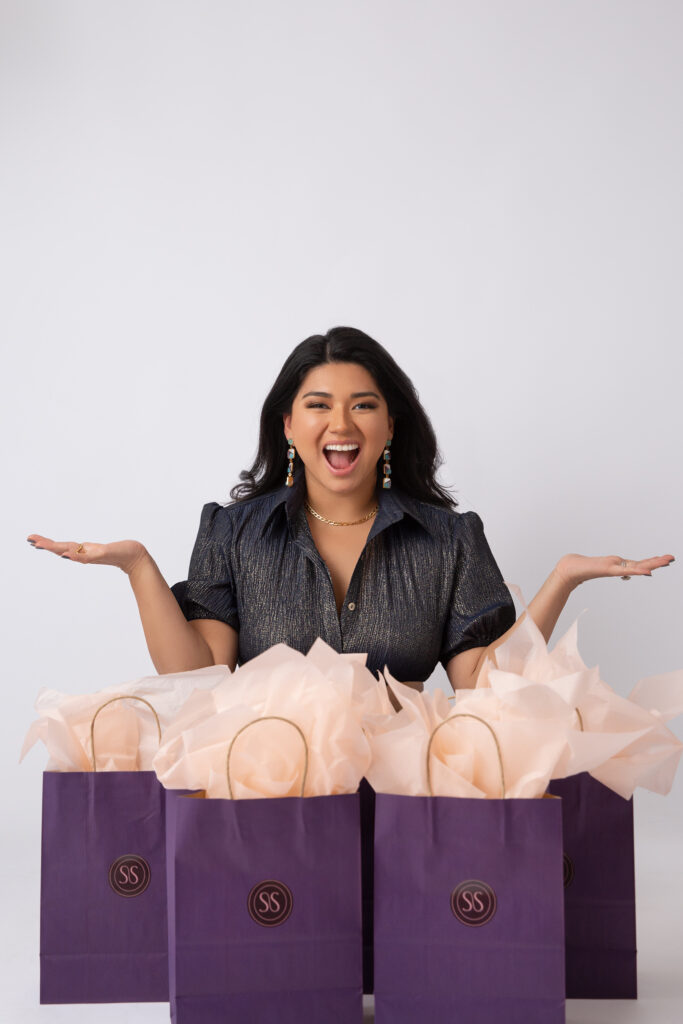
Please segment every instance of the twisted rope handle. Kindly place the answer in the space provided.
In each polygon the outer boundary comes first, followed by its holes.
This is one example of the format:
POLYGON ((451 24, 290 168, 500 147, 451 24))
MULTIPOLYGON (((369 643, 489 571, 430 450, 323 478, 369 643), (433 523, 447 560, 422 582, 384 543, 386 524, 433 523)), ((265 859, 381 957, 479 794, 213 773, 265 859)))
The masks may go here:
POLYGON ((457 713, 457 712, 442 722, 432 731, 428 744, 426 756, 426 767, 429 795, 434 796, 432 785, 430 762, 431 749, 434 738, 439 729, 458 718, 469 718, 478 721, 487 728, 494 741, 499 763, 501 783, 501 795, 504 799, 506 793, 503 763, 499 742, 493 729, 486 721, 478 716, 468 713, 457 713))
POLYGON ((153 712, 157 727, 159 742, 161 742, 161 728, 158 715, 151 703, 144 698, 137 696, 122 695, 113 698, 107 701, 99 707, 95 713, 91 722, 90 732, 93 772, 97 771, 96 763, 95 740, 95 722, 98 716, 103 709, 113 703, 122 700, 136 700, 146 705, 153 712))
POLYGON ((226 762, 226 770, 228 786, 228 790, 230 799, 234 799, 230 774, 230 761, 234 745, 238 737, 249 728, 262 722, 275 720, 284 722, 294 728, 300 736, 303 742, 305 756, 303 777, 302 777, 300 797, 304 797, 304 792, 308 771, 309 758, 307 741, 300 727, 294 722, 282 716, 274 715, 256 719, 242 727, 237 731, 230 744, 228 750, 226 762))

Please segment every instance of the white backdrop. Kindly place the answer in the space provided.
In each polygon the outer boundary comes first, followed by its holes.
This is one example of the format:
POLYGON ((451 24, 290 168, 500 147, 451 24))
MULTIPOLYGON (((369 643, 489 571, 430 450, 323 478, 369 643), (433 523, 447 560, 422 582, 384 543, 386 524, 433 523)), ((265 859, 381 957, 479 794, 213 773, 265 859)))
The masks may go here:
MULTIPOLYGON (((18 768, 18 752, 40 685, 80 693, 153 672, 127 578, 116 569, 79 566, 33 550, 23 539, 31 532, 75 540, 141 539, 170 582, 184 578, 203 502, 223 499, 254 454, 260 405, 288 352, 303 338, 338 324, 357 325, 384 344, 413 379, 437 432, 445 459, 441 479, 456 488, 462 509, 477 509, 503 573, 530 597, 565 551, 642 557, 672 552, 680 560, 651 578, 587 583, 571 597, 556 636, 583 610, 579 642, 584 658, 623 694, 641 677, 683 667, 678 635, 681 600, 681 252, 683 245, 683 5, 672 0, 364 0, 199 0, 192 1, 0 0, 0 200, 2 216, 3 478, 5 680, 2 722, 4 877, 14 879, 3 924, 10 1020, 37 1022, 40 749, 18 768)), ((666 797, 636 796, 641 999, 638 1005, 570 1003, 568 1021, 674 1021, 683 1012, 683 978, 676 964, 683 933, 677 887, 683 880, 683 781, 666 797)), ((162 1021, 168 1011, 157 1007, 102 1007, 102 1021, 162 1021)), ((53 1007, 40 1012, 41 1022, 91 1020, 89 1008, 53 1007)), ((440 668, 429 685, 447 681, 440 668)))

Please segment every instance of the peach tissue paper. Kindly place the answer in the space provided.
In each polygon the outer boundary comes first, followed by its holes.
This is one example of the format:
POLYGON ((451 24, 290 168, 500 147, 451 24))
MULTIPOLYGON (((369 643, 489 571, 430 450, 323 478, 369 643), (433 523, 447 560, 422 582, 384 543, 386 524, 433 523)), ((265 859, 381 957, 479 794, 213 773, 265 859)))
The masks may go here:
POLYGON ((450 701, 442 690, 425 694, 394 680, 385 668, 388 685, 402 707, 399 711, 374 720, 368 728, 372 759, 366 778, 377 791, 413 795, 429 795, 441 795, 468 797, 542 797, 550 780, 586 771, 626 799, 640 786, 665 795, 670 790, 683 745, 665 723, 683 711, 683 670, 639 681, 627 699, 618 694, 600 678, 599 669, 586 667, 578 652, 576 621, 551 651, 533 620, 525 611, 512 635, 495 651, 495 663, 487 658, 475 689, 459 690, 450 701), (427 771, 427 750, 431 735, 440 724, 459 715, 434 734, 427 771))
POLYGON ((145 703, 136 699, 113 700, 116 698, 140 698, 152 705, 158 717, 162 734, 193 691, 214 687, 230 673, 226 666, 212 666, 194 671, 146 677, 100 690, 94 693, 74 696, 45 688, 40 691, 35 704, 39 717, 31 724, 24 742, 20 760, 39 739, 45 744, 49 754, 48 771, 92 771, 91 725, 96 714, 95 728, 96 771, 134 771, 151 770, 153 759, 159 747, 159 730, 153 713, 145 703))
POLYGON ((305 656, 284 644, 275 645, 236 670, 211 689, 196 692, 189 698, 167 730, 153 764, 159 778, 166 788, 203 790, 208 798, 230 798, 227 765, 230 746, 230 780, 234 799, 301 796, 316 796, 355 792, 370 763, 370 748, 363 724, 385 719, 392 710, 384 681, 375 677, 365 666, 366 654, 339 654, 318 638, 305 656))

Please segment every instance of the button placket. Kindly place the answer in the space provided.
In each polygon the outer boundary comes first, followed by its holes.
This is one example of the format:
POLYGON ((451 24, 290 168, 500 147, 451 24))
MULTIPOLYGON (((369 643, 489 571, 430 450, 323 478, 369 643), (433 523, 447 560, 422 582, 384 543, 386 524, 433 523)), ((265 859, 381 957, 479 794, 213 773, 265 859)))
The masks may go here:
POLYGON ((359 595, 365 558, 365 549, 361 554, 351 579, 344 604, 342 605, 340 621, 342 644, 342 651, 345 646, 356 633, 359 625, 358 617, 360 613, 359 600, 359 595))
POLYGON ((322 587, 328 592, 328 599, 323 601, 323 610, 328 629, 330 630, 329 637, 336 636, 336 647, 334 641, 329 644, 338 650, 342 651, 343 639, 342 630, 339 616, 337 611, 332 580, 327 566, 317 550, 309 533, 308 537, 304 534, 299 534, 295 542, 313 565, 318 578, 322 577, 322 587))

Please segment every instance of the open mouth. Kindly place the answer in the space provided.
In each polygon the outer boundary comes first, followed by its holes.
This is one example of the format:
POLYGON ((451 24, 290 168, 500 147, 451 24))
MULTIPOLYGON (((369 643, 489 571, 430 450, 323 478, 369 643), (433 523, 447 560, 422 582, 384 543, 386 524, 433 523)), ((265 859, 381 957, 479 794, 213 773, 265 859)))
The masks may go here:
POLYGON ((344 471, 351 469, 357 460, 360 452, 360 446, 355 445, 343 445, 325 446, 323 453, 330 467, 337 472, 344 471))

